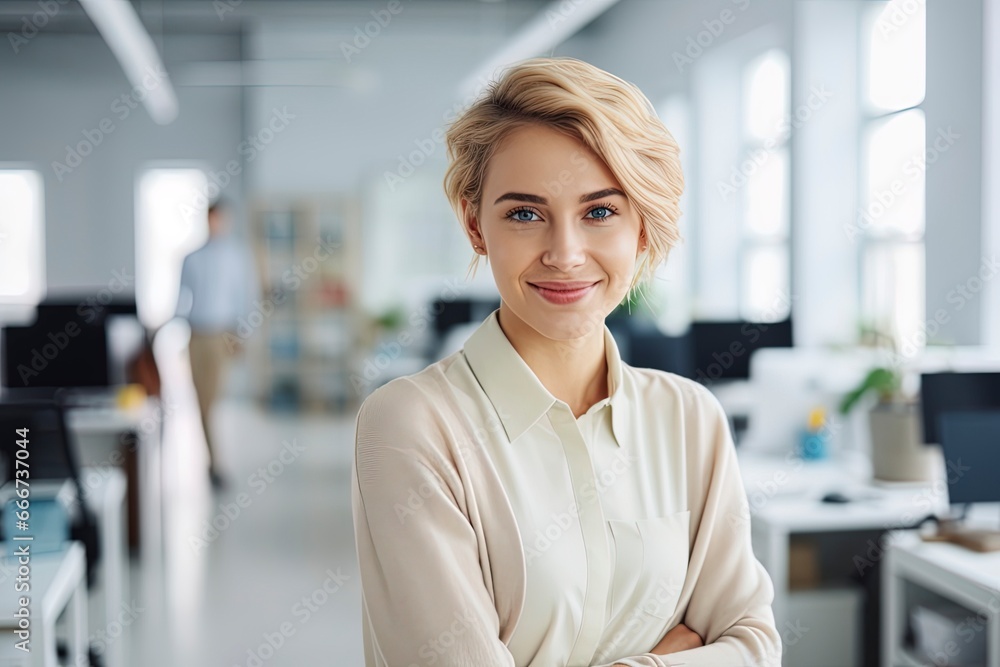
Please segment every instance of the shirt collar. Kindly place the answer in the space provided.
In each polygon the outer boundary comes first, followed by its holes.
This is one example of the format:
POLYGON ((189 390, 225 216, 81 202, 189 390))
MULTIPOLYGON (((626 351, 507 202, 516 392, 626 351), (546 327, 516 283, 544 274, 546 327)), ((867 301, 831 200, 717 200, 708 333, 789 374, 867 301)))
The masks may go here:
MULTIPOLYGON (((541 382, 512 345, 499 325, 498 317, 499 309, 495 309, 469 337, 464 344, 463 353, 477 380, 496 410, 510 443, 514 441, 531 427, 558 402, 569 413, 569 406, 553 396, 541 382)), ((617 344, 608 327, 604 324, 605 347, 608 366, 609 402, 612 410, 612 430, 617 443, 621 448, 627 441, 627 404, 623 366, 617 344)))

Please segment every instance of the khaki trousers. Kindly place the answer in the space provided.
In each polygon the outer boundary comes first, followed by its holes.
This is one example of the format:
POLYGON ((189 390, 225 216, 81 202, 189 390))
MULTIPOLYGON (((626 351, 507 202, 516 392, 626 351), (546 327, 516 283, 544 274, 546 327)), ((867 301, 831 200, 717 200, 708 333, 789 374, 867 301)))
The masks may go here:
POLYGON ((188 348, 192 378, 197 398, 202 425, 208 450, 210 469, 216 470, 216 451, 211 433, 211 411, 225 378, 225 373, 233 353, 226 342, 227 333, 200 333, 192 331, 188 348))

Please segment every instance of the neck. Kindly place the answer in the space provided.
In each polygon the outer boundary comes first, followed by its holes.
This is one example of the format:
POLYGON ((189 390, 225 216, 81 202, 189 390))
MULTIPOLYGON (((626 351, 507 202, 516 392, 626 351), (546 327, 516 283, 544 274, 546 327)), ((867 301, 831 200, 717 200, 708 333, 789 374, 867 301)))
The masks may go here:
POLYGON ((603 326, 597 327, 582 337, 568 340, 553 340, 542 335, 518 318, 502 302, 498 320, 502 330, 515 349, 547 390, 557 398, 567 403, 577 418, 592 406, 609 395, 607 376, 608 370, 603 326))

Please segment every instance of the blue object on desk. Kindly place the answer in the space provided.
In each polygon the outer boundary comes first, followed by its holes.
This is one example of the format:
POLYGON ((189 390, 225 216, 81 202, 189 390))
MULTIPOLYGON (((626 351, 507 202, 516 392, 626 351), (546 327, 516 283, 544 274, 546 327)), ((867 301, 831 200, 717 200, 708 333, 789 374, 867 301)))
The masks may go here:
POLYGON ((817 460, 826 459, 828 452, 828 434, 824 431, 814 432, 804 428, 800 433, 799 452, 799 456, 806 460, 817 460))
POLYGON ((35 553, 61 551, 64 547, 64 542, 70 539, 70 518, 64 503, 57 497, 37 498, 31 497, 28 508, 27 529, 18 528, 19 521, 17 512, 23 511, 16 504, 18 499, 9 499, 3 509, 3 519, 4 543, 7 555, 14 555, 19 546, 30 545, 30 552, 35 553), (20 536, 32 536, 30 541, 12 539, 20 536))

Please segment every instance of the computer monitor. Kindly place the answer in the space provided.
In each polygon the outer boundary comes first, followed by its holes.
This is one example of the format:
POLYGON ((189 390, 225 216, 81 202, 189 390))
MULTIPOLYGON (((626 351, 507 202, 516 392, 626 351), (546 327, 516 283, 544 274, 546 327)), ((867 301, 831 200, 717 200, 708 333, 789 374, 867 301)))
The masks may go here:
POLYGON ((107 337, 104 324, 87 324, 75 319, 50 318, 46 317, 27 327, 5 327, 2 332, 3 374, 3 386, 15 388, 50 387, 84 387, 107 386, 109 382, 109 363, 107 337))
POLYGON ((940 443, 946 464, 949 502, 953 504, 1000 502, 1000 487, 997 483, 997 472, 1000 468, 1000 410, 977 410, 973 411, 946 411, 941 413, 938 420, 940 443))
POLYGON ((137 313, 134 297, 109 295, 103 292, 80 292, 72 295, 50 296, 37 305, 35 322, 28 326, 5 327, 1 333, 2 381, 5 387, 20 389, 43 387, 106 387, 113 381, 122 381, 122 377, 111 377, 118 369, 109 346, 108 323, 124 316, 135 318, 137 313))
POLYGON ((963 411, 1000 410, 1000 372, 945 372, 921 374, 921 399, 924 442, 930 444, 940 444, 939 419, 943 412, 963 411))
POLYGON ((436 299, 432 304, 432 311, 434 315, 434 330, 439 339, 444 338, 452 327, 474 322, 478 323, 483 320, 494 310, 500 306, 500 299, 486 299, 459 298, 450 300, 436 299))
POLYGON ((778 322, 720 321, 693 321, 690 330, 693 371, 693 378, 704 384, 718 380, 749 379, 750 357, 755 350, 767 347, 793 347, 793 334, 791 317, 778 322))
POLYGON ((633 326, 627 329, 627 343, 623 357, 626 363, 636 368, 649 368, 673 373, 686 378, 693 378, 694 365, 692 359, 690 330, 686 334, 679 336, 668 336, 655 327, 638 328, 633 326))

